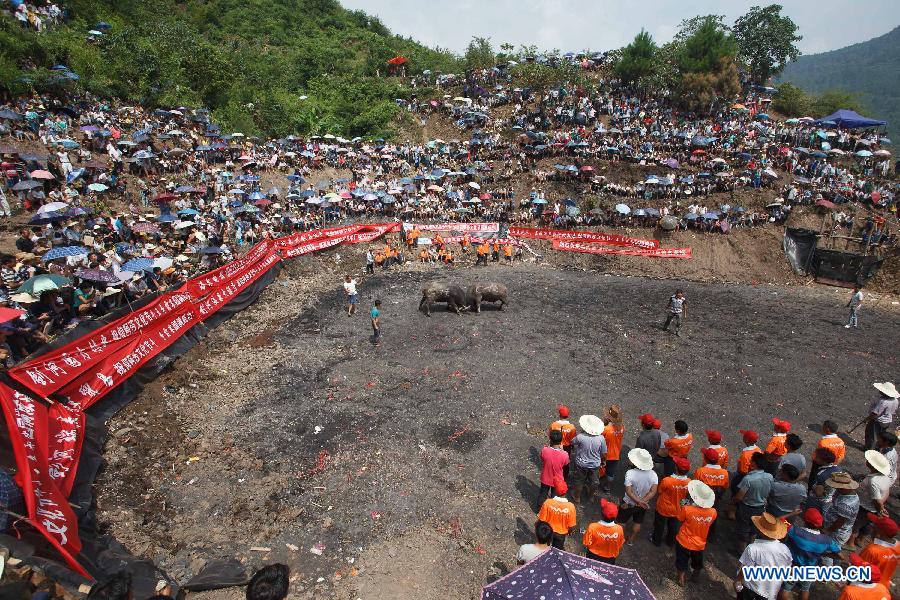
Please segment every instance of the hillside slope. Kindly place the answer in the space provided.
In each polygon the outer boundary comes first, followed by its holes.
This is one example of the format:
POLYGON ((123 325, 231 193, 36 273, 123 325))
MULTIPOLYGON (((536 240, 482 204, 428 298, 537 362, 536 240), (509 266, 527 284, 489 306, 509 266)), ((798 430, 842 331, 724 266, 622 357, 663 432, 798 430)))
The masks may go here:
POLYGON ((860 43, 825 53, 803 56, 788 65, 781 77, 781 81, 789 81, 811 92, 820 92, 828 90, 841 90, 859 94, 862 102, 870 111, 867 116, 887 120, 893 139, 900 137, 900 26, 885 35, 860 43))
POLYGON ((384 134, 397 109, 394 99, 411 95, 398 78, 384 78, 386 61, 399 54, 409 59, 409 70, 454 70, 458 59, 448 52, 429 49, 409 39, 393 35, 376 17, 345 9, 335 0, 158 0, 150 3, 136 0, 72 0, 66 4, 72 16, 68 24, 40 35, 22 29, 6 14, 0 21, 0 87, 18 94, 32 87, 51 92, 60 87, 77 86, 103 97, 114 97, 166 107, 209 107, 219 121, 236 130, 279 136, 328 132, 349 136, 384 134), (65 64, 80 77, 77 81, 61 80, 51 66, 65 64), (87 32, 103 22, 111 25, 104 35, 89 39, 87 32))

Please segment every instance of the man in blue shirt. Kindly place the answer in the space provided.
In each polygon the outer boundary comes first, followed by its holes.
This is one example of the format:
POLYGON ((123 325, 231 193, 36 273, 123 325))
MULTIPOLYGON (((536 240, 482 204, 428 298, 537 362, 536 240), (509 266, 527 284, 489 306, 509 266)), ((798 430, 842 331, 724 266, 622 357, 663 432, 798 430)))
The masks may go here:
POLYGON ((376 347, 380 345, 380 300, 376 299, 373 306, 370 311, 371 322, 373 330, 373 343, 376 347))
MULTIPOLYGON (((791 551, 794 566, 818 566, 823 556, 831 556, 837 558, 841 548, 832 537, 819 531, 823 524, 823 517, 820 511, 814 508, 809 508, 803 514, 804 527, 796 526, 791 528, 788 532, 784 542, 791 551)), ((782 590, 788 592, 799 591, 801 600, 809 600, 812 581, 785 581, 782 585, 782 590)))

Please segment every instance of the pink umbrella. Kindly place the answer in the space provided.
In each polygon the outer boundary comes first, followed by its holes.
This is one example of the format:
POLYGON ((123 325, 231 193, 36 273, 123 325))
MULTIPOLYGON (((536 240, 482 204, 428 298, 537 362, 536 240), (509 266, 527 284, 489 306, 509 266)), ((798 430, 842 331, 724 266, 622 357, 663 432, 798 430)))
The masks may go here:
POLYGON ((131 226, 132 231, 143 233, 159 232, 159 227, 157 223, 147 222, 138 222, 131 226))
POLYGON ((10 308, 0 307, 0 323, 5 323, 14 320, 25 314, 25 311, 10 308))
POLYGON ((31 178, 36 179, 50 180, 55 179, 54 175, 48 171, 44 170, 36 170, 30 173, 31 178))

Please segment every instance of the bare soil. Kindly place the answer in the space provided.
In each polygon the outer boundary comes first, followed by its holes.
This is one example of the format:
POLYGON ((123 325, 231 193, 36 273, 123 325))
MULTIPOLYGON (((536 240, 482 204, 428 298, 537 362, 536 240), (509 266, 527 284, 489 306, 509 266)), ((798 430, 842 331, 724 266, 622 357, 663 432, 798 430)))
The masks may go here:
MULTIPOLYGON (((620 402, 626 414, 626 447, 635 439, 638 414, 653 410, 670 432, 673 419, 686 419, 700 442, 704 426, 721 428, 730 447, 738 448, 738 428, 753 427, 766 435, 773 415, 790 420, 809 449, 817 438, 817 424, 828 416, 849 427, 865 413, 874 381, 890 379, 897 367, 897 329, 900 307, 883 297, 863 314, 861 331, 844 330, 845 289, 787 286, 791 278, 773 266, 769 279, 750 283, 699 283, 680 279, 715 271, 716 261, 735 261, 756 244, 749 236, 731 258, 710 256, 706 267, 682 266, 690 261, 613 262, 613 269, 634 269, 651 277, 605 276, 595 257, 566 256, 566 264, 532 263, 452 268, 412 265, 363 277, 357 248, 343 248, 292 262, 255 305, 223 325, 112 420, 107 467, 97 485, 100 520, 133 552, 150 557, 183 582, 213 558, 237 556, 250 570, 267 562, 282 561, 292 566, 294 598, 477 598, 481 586, 513 568, 516 545, 528 541, 535 518, 539 468, 537 457, 557 403, 568 403, 574 414, 599 413, 610 402, 620 402), (430 319, 417 311, 420 285, 434 278, 462 282, 488 278, 506 283, 513 297, 508 309, 457 316, 438 309, 430 319), (679 339, 660 330, 664 303, 677 285, 686 291, 691 313, 679 339), (360 279, 360 313, 347 317, 340 282, 346 270, 360 279), (381 347, 371 346, 367 311, 375 297, 382 300, 384 341, 381 347)), ((707 574, 683 591, 672 580, 674 557, 642 538, 624 550, 619 564, 637 568, 659 599, 725 597, 737 564, 729 546, 733 524, 724 522, 720 542, 709 550, 707 574)), ((848 466, 857 475, 863 469, 859 430, 849 439, 848 466)), ((579 506, 579 530, 598 517, 596 504, 579 506)), ((242 589, 197 594, 199 598, 242 598, 242 589)), ((820 587, 815 598, 836 598, 836 590, 820 587)), ((571 551, 581 551, 578 539, 569 539, 571 551)))

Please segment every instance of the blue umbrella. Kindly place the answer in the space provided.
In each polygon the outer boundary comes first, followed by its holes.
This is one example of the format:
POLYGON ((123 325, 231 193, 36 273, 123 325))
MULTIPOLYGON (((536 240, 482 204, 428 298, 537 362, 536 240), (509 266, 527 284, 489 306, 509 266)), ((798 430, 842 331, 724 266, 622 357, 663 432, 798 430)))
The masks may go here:
POLYGON ((632 211, 631 210, 626 204, 620 203, 615 206, 615 209, 618 213, 623 214, 628 214, 632 211))
POLYGON ((131 244, 126 242, 120 242, 115 244, 115 251, 119 254, 123 255, 127 253, 131 253, 133 254, 137 252, 137 248, 131 244))
POLYGON ((537 600, 541 599, 554 600, 605 599, 618 598, 625 600, 656 600, 636 570, 600 562, 551 547, 536 558, 509 574, 483 587, 480 600, 537 600))
POLYGON ((265 199, 266 195, 260 192, 254 192, 249 195, 249 199, 253 201, 258 200, 265 199))
POLYGON ((180 210, 176 213, 179 215, 197 215, 200 213, 196 210, 191 208, 187 208, 180 210))
POLYGON ((79 143, 73 140, 68 139, 64 139, 56 142, 61 145, 67 149, 75 149, 80 147, 79 143))
POLYGON ((162 223, 173 222, 177 221, 177 217, 168 212, 157 217, 157 221, 162 223))
POLYGON ((176 187, 174 191, 177 193, 183 193, 190 192, 194 191, 194 190, 193 186, 187 185, 184 185, 176 187))
POLYGON ((211 246, 202 249, 198 252, 201 254, 221 254, 225 251, 220 247, 215 246, 211 246))
POLYGON ((89 250, 88 248, 76 246, 71 246, 67 247, 58 247, 52 249, 43 255, 42 259, 45 263, 59 258, 88 254, 89 250))
POLYGON ((316 192, 312 190, 304 190, 304 191, 300 193, 300 197, 303 198, 310 198, 316 195, 316 192))
POLYGON ((290 181, 298 183, 303 183, 305 180, 302 176, 294 174, 286 176, 288 177, 286 178, 290 181))
POLYGON ((138 258, 132 259, 123 264, 121 268, 122 271, 138 272, 145 271, 151 271, 153 267, 153 262, 150 258, 138 258))
POLYGON ((704 220, 712 220, 716 219, 720 217, 720 213, 717 211, 709 211, 711 212, 704 213, 702 216, 704 220))

